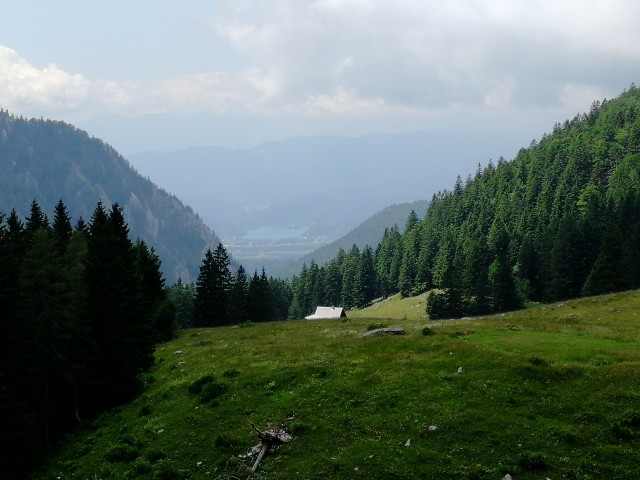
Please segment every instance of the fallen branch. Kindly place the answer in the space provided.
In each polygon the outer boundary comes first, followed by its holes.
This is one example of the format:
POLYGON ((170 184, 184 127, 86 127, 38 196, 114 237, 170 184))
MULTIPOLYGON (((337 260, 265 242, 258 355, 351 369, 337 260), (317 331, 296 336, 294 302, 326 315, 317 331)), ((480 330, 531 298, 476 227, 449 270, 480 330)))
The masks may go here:
POLYGON ((282 427, 270 427, 263 431, 259 430, 252 422, 249 422, 252 428, 260 440, 259 444, 253 447, 249 453, 249 457, 258 452, 258 455, 252 467, 252 472, 255 472, 258 468, 265 454, 269 451, 274 452, 281 444, 289 442, 292 438, 292 434, 282 427))

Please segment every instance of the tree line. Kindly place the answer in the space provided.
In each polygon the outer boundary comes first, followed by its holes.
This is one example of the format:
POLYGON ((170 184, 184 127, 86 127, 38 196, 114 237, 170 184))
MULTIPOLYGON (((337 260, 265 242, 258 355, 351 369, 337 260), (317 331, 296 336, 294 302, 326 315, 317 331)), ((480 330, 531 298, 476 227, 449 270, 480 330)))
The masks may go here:
POLYGON ((221 242, 212 250, 208 248, 201 263, 199 274, 195 284, 185 284, 179 279, 177 283, 169 288, 169 297, 177 309, 176 324, 179 328, 202 327, 213 327, 246 323, 286 320, 292 295, 290 286, 288 282, 268 276, 263 268, 260 274, 256 270, 252 276, 248 276, 242 264, 234 271, 231 265, 230 256, 221 242))
POLYGON ((347 253, 342 250, 322 267, 312 263, 292 279, 293 296, 290 312, 296 319, 307 314, 320 304, 340 304, 347 308, 366 306, 372 299, 399 293, 405 297, 432 290, 426 309, 431 318, 447 318, 491 313, 519 308, 528 300, 547 302, 640 287, 640 92, 633 84, 630 89, 614 100, 594 102, 590 111, 555 126, 553 131, 519 152, 513 161, 490 162, 463 181, 459 176, 453 188, 434 195, 422 220, 412 211, 402 232, 397 226, 386 230, 374 252, 369 246, 360 251, 355 246, 347 253))
POLYGON ((56 204, 52 222, 43 212, 35 199, 24 222, 13 209, 9 216, 0 214, 0 328, 3 340, 0 352, 0 417, 4 420, 0 441, 3 475, 17 479, 66 432, 103 411, 130 400, 141 388, 140 374, 153 366, 153 351, 155 343, 171 338, 175 311, 167 297, 158 255, 141 240, 132 241, 121 209, 117 203, 108 208, 98 202, 88 224, 80 217, 74 225, 62 199, 56 204))

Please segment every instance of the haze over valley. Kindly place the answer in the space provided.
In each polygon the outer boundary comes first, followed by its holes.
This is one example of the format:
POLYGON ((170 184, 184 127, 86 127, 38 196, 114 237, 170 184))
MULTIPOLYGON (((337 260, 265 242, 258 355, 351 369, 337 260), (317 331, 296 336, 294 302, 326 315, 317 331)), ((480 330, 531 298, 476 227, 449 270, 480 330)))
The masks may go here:
MULTIPOLYGON (((339 238, 382 209, 391 205, 428 199, 438 191, 452 188, 456 175, 473 175, 479 164, 486 165, 502 156, 512 158, 519 147, 514 136, 496 133, 477 134, 450 130, 437 130, 397 134, 372 134, 358 137, 330 136, 293 138, 281 141, 264 143, 250 149, 230 149, 219 147, 202 147, 166 152, 152 151, 129 155, 128 159, 137 170, 190 205, 217 233, 236 259, 251 271, 293 260, 339 238)), ((381 226, 377 236, 368 241, 375 246, 386 226, 404 225, 406 214, 381 226)))

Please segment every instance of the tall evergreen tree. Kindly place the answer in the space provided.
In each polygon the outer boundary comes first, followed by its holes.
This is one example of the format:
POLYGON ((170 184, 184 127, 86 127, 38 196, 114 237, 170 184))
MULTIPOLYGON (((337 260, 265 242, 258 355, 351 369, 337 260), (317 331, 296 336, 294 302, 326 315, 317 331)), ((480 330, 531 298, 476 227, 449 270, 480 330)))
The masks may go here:
POLYGON ((244 267, 240 265, 233 279, 231 288, 229 292, 229 323, 236 324, 243 322, 247 319, 247 303, 248 281, 244 267))
POLYGON ((215 274, 216 276, 216 268, 213 255, 210 249, 207 249, 204 258, 200 267, 200 272, 196 282, 193 315, 193 320, 194 326, 201 327, 206 327, 213 326, 217 311, 217 306, 214 299, 217 292, 215 274))
POLYGON ((63 256, 69 244, 73 230, 69 214, 65 205, 61 198, 56 205, 54 211, 54 217, 52 227, 55 241, 58 252, 63 256))
POLYGON ((356 292, 356 304, 357 308, 363 308, 370 304, 376 295, 376 283, 373 253, 371 247, 365 246, 360 256, 357 267, 355 283, 357 287, 356 292))

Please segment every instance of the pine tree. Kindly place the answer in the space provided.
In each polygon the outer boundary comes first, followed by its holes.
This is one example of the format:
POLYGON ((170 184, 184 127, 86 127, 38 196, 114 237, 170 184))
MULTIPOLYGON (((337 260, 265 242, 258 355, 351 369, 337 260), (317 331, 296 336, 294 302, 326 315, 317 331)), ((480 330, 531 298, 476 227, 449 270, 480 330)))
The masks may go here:
POLYGON ((69 244, 73 230, 67 208, 61 198, 56 205, 54 211, 54 217, 52 227, 57 248, 60 255, 64 255, 65 252, 69 244))
POLYGON ((213 326, 217 311, 214 299, 217 291, 215 281, 216 269, 213 254, 210 249, 207 249, 204 258, 200 267, 200 272, 196 284, 193 313, 193 320, 194 326, 201 327, 213 326))
POLYGON ((366 246, 363 250, 360 256, 357 267, 355 282, 357 286, 356 301, 357 308, 363 308, 370 304, 376 295, 376 283, 374 263, 373 252, 370 246, 366 246))
POLYGON ((248 282, 244 267, 240 265, 233 279, 231 288, 229 294, 229 323, 234 324, 242 323, 247 320, 247 304, 248 282))
POLYGON ((632 281, 632 276, 624 247, 624 240, 619 228, 615 223, 611 222, 605 230, 603 236, 600 252, 585 283, 582 294, 587 296, 603 294, 628 289, 632 281))
POLYGON ((260 275, 255 271, 249 283, 248 290, 248 312, 250 320, 256 322, 262 322, 274 320, 273 299, 265 269, 263 268, 260 275))
POLYGON ((30 211, 30 215, 26 219, 25 229, 28 234, 30 234, 40 229, 49 227, 49 222, 47 217, 42 210, 41 207, 35 199, 31 202, 30 211))
POLYGON ((130 399, 140 386, 138 374, 149 366, 152 361, 153 339, 148 333, 148 319, 142 315, 138 306, 138 294, 135 270, 135 251, 128 235, 129 231, 119 206, 114 204, 108 214, 100 202, 92 215, 87 242, 88 249, 84 281, 87 289, 87 317, 89 321, 89 337, 94 346, 93 357, 87 360, 88 366, 83 372, 84 404, 99 411, 104 408, 130 399))

